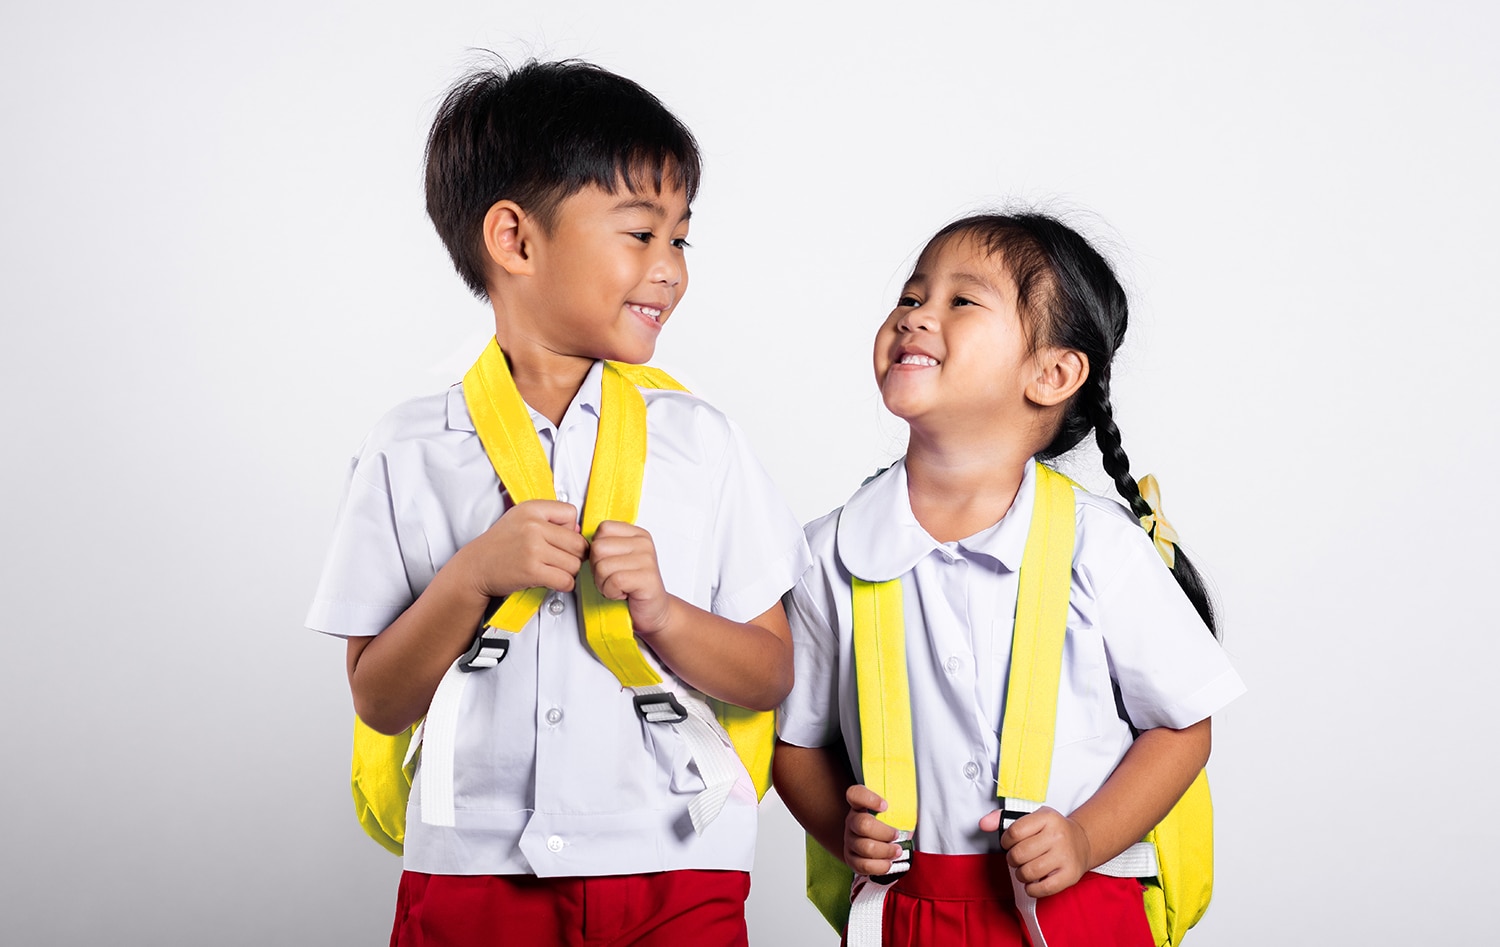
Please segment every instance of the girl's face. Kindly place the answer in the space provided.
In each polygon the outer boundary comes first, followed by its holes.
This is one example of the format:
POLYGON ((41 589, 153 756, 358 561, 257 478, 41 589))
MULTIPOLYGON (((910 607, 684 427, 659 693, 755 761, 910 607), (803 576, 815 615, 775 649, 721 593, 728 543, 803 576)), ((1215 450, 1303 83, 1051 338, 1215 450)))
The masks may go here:
POLYGON ((874 341, 874 370, 887 409, 916 428, 942 434, 971 430, 984 436, 993 431, 994 423, 1023 416, 1032 350, 1017 308, 1017 288, 1005 265, 970 237, 959 234, 925 250, 874 341))

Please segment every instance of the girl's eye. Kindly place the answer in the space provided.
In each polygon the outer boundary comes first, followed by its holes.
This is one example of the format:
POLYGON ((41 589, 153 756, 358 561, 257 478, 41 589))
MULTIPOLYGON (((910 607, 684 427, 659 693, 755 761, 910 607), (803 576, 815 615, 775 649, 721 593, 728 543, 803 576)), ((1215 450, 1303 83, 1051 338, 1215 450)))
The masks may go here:
POLYGON ((690 244, 686 238, 674 238, 671 242, 673 247, 682 250, 691 248, 692 244, 690 244))
POLYGON ((649 231, 643 231, 639 232, 630 232, 629 235, 643 243, 648 243, 652 240, 654 235, 649 231))
POLYGON ((920 303, 912 294, 903 294, 897 301, 897 307, 918 307, 920 303))
POLYGON ((975 305, 974 301, 961 296, 953 298, 952 306, 964 306, 975 305))

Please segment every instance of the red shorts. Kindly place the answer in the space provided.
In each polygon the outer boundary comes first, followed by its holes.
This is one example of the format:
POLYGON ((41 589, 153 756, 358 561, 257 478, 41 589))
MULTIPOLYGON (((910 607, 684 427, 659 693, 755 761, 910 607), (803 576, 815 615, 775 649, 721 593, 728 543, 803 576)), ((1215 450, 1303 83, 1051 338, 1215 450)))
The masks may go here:
POLYGON ((747 947, 744 907, 750 886, 749 873, 732 871, 682 870, 647 874, 582 878, 539 878, 531 875, 465 876, 402 873, 390 947, 455 947, 505 945, 532 947, 684 947, 688 945, 747 947))
MULTIPOLYGON (((885 900, 883 922, 885 947, 907 947, 962 944, 966 947, 1030 947, 1015 903, 1004 855, 934 855, 913 851, 911 869, 895 883, 885 900)), ((1134 879, 1104 876, 1090 872, 1068 890, 1038 900, 1038 924, 1050 947, 1155 947, 1145 913, 1141 884, 1134 879)))

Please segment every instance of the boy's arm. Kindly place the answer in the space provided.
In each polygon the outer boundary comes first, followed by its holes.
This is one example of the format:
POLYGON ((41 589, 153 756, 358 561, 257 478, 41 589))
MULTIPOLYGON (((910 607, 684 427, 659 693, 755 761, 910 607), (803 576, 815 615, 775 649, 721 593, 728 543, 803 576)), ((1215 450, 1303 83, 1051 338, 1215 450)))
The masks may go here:
POLYGON ((670 669, 691 686, 715 698, 753 710, 766 711, 776 708, 790 691, 793 678, 792 636, 780 601, 749 622, 736 622, 693 605, 665 591, 651 535, 639 526, 607 520, 598 527, 589 554, 596 584, 606 597, 627 602, 635 632, 670 669))
MULTIPOLYGON (((1140 734, 1104 785, 1068 818, 1046 807, 1017 821, 1000 837, 1009 861, 1033 898, 1051 895, 1076 883, 1086 871, 1098 867, 1141 839, 1169 813, 1205 765, 1211 750, 1211 721, 1207 718, 1184 729, 1154 728, 1140 734)), ((991 812, 980 821, 981 830, 996 831, 1000 822, 999 812, 991 812)))
POLYGON ((393 623, 375 637, 352 637, 348 639, 347 668, 356 713, 371 729, 390 734, 402 732, 426 712, 435 690, 450 665, 470 646, 492 600, 522 589, 540 586, 570 592, 587 546, 576 528, 576 507, 556 501, 535 500, 515 505, 483 534, 461 548, 436 574, 426 589, 393 623))

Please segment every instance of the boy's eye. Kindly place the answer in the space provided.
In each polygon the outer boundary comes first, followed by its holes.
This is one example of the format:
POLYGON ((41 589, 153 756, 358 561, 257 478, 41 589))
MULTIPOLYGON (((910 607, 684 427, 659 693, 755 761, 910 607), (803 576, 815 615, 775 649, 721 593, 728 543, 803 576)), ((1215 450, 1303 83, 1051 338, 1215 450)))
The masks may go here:
POLYGON ((674 248, 685 250, 692 246, 686 238, 674 238, 671 242, 674 248))
POLYGON ((643 243, 648 243, 652 240, 654 235, 649 231, 641 231, 637 232, 631 232, 628 234, 643 243))
POLYGON ((953 298, 952 305, 955 306, 962 306, 975 305, 974 301, 962 296, 958 296, 953 298))
POLYGON ((920 303, 912 294, 903 294, 898 300, 896 305, 899 307, 918 307, 920 303))

